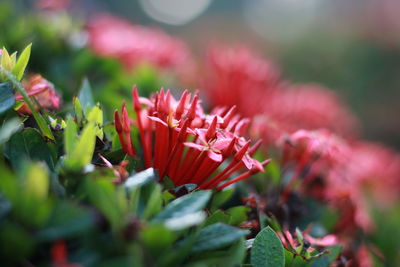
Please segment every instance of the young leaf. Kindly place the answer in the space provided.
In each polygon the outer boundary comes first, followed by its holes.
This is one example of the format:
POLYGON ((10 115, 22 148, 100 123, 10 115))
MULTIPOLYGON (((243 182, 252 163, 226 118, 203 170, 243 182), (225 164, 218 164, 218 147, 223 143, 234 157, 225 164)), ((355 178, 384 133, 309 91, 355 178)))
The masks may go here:
POLYGON ((256 237, 253 244, 251 251, 251 264, 255 266, 285 266, 285 258, 284 249, 282 244, 280 240, 274 231, 268 226, 261 231, 256 237))
POLYGON ((12 71, 12 73, 16 76, 18 80, 21 80, 27 65, 30 57, 31 49, 32 44, 29 44, 23 51, 19 57, 12 71))
POLYGON ((85 126, 79 139, 75 144, 72 152, 66 155, 65 165, 72 170, 77 170, 81 169, 85 166, 90 163, 92 158, 95 146, 95 127, 93 123, 90 123, 85 126))
POLYGON ((73 105, 76 118, 78 125, 81 125, 84 118, 84 113, 78 97, 74 97, 73 100, 73 105))
POLYGON ((212 225, 211 225, 204 228, 200 231, 193 245, 192 250, 193 253, 196 253, 213 250, 217 249, 222 248, 231 244, 245 236, 250 232, 246 230, 244 230, 221 223, 217 223, 212 225))
POLYGON ((10 109, 14 106, 15 102, 15 99, 12 87, 12 83, 8 82, 4 83, 1 83, 0 86, 0 114, 1 114, 10 109))
POLYGON ((103 112, 101 109, 99 104, 97 104, 91 109, 87 116, 87 119, 89 123, 93 123, 95 125, 96 131, 96 136, 100 139, 102 140, 104 136, 103 129, 103 112))

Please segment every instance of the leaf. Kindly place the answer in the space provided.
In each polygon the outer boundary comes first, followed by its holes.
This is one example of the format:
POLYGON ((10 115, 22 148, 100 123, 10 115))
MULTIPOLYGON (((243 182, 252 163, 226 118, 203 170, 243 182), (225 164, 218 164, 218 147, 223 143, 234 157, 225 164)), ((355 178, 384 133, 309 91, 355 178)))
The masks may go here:
POLYGON ((42 164, 38 163, 31 163, 28 167, 26 179, 25 184, 25 193, 26 193, 38 199, 46 199, 48 194, 49 186, 49 178, 47 170, 42 164))
POLYGON ((161 187, 159 184, 155 184, 151 194, 150 193, 150 198, 147 199, 147 204, 145 208, 144 209, 142 217, 145 219, 149 219, 150 218, 159 212, 162 208, 162 196, 161 187))
POLYGON ((36 238, 40 241, 44 241, 46 242, 63 239, 81 235, 86 231, 89 231, 93 227, 94 219, 91 213, 82 207, 77 206, 65 201, 59 201, 54 208, 49 220, 43 229, 36 233, 36 238))
POLYGON ((101 109, 99 104, 97 104, 91 109, 87 116, 87 119, 89 123, 93 123, 95 125, 96 131, 96 135, 99 139, 103 140, 104 135, 103 130, 103 112, 101 109))
POLYGON ((1 193, 0 194, 0 223, 2 219, 7 216, 10 211, 12 206, 10 201, 1 193))
POLYGON ((15 102, 15 99, 11 82, 7 82, 5 83, 1 83, 0 86, 0 114, 1 114, 10 109, 14 106, 15 102))
POLYGON ((196 211, 198 212, 194 212, 183 215, 183 216, 171 218, 166 220, 164 224, 167 228, 171 230, 176 231, 182 230, 193 226, 201 224, 205 219, 208 215, 203 211, 196 211))
POLYGON ((339 255, 342 249, 342 247, 340 246, 332 246, 326 249, 329 251, 329 254, 325 255, 322 256, 313 261, 310 265, 312 267, 329 267, 336 259, 339 255))
POLYGON ((125 184, 124 184, 128 191, 129 191, 142 186, 152 181, 155 181, 156 177, 156 174, 154 169, 153 168, 149 168, 145 170, 135 174, 126 179, 125 184))
POLYGON ((204 228, 200 231, 193 245, 192 250, 193 253, 196 253, 213 250, 217 249, 222 248, 231 244, 245 236, 250 233, 248 232, 250 231, 244 230, 221 223, 218 223, 211 225, 204 228))
POLYGON ((36 129, 30 128, 26 128, 26 129, 13 135, 7 143, 5 153, 9 159, 12 165, 15 170, 19 169, 24 161, 28 159, 42 161, 46 162, 50 170, 54 170, 55 165, 54 160, 52 156, 52 152, 49 147, 53 144, 47 144, 44 140, 42 136, 36 129))
POLYGON ((145 246, 149 248, 154 254, 152 255, 156 255, 166 251, 172 247, 172 243, 175 239, 173 232, 172 232, 162 225, 149 225, 140 232, 141 241, 143 242, 145 246))
POLYGON ((73 105, 76 118, 78 124, 81 125, 84 118, 84 113, 78 97, 74 97, 73 100, 73 105))
POLYGON ((75 144, 73 151, 66 156, 65 160, 65 164, 69 169, 74 170, 79 170, 91 162, 95 146, 95 128, 94 124, 90 123, 85 126, 79 139, 75 144))
POLYGON ((197 212, 201 210, 205 207, 211 196, 211 191, 207 190, 204 191, 200 191, 192 193, 186 195, 176 199, 167 205, 161 212, 157 214, 153 220, 153 222, 165 221, 165 220, 173 218, 178 218, 188 214, 197 212))
POLYGON ((77 126, 73 120, 72 118, 68 118, 66 127, 64 131, 64 145, 65 153, 68 155, 72 153, 75 147, 76 142, 78 141, 77 130, 77 126))
POLYGON ((79 91, 78 98, 83 109, 85 113, 87 113, 91 107, 95 106, 93 96, 91 91, 91 87, 87 78, 86 77, 83 81, 79 91))
POLYGON ((237 226, 239 225, 247 219, 247 211, 248 213, 250 209, 249 207, 241 206, 236 206, 238 207, 233 207, 227 210, 226 213, 230 215, 230 217, 229 224, 231 225, 237 226))
POLYGON ((21 80, 27 65, 28 64, 31 52, 31 48, 32 44, 29 44, 23 51, 19 57, 18 60, 13 69, 12 72, 17 78, 19 80, 21 80))
POLYGON ((0 131, 0 145, 1 145, 7 141, 14 133, 18 131, 21 126, 21 121, 17 118, 12 118, 4 123, 1 128, 0 131))
POLYGON ((229 224, 230 216, 230 215, 226 213, 221 210, 217 210, 210 216, 206 219, 205 226, 207 226, 216 223, 220 222, 222 223, 229 224))
POLYGON ((251 264, 254 266, 285 266, 285 258, 284 249, 282 244, 280 240, 274 231, 268 226, 258 233, 254 241, 251 251, 251 264))
POLYGON ((1 57, 1 61, 0 63, 3 68, 9 71, 11 70, 12 66, 12 61, 10 56, 8 52, 5 48, 4 46, 3 48, 3 53, 1 57))

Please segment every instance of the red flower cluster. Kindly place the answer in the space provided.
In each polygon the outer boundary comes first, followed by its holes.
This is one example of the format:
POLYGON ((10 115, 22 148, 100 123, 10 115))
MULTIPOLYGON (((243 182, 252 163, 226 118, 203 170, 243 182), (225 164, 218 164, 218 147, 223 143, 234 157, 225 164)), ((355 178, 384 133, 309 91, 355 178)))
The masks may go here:
POLYGON ((327 201, 337 207, 341 212, 348 228, 355 225, 367 231, 371 230, 373 226, 367 207, 366 196, 372 197, 382 204, 388 204, 399 198, 400 188, 400 155, 382 146, 365 142, 353 144, 348 143, 334 134, 326 130, 310 131, 300 130, 287 137, 283 143, 283 164, 287 166, 294 162, 296 170, 292 180, 301 178, 303 190, 317 198, 327 201), (319 187, 315 188, 314 179, 319 179, 319 187))
MULTIPOLYGON (((43 108, 49 110, 57 110, 60 106, 60 102, 61 98, 56 92, 54 87, 52 83, 51 83, 45 79, 40 75, 34 75, 27 81, 23 83, 23 85, 28 95, 35 98, 39 105, 43 108)), ((26 114, 31 114, 31 111, 25 102, 18 110, 18 112, 26 114)), ((18 92, 15 96, 16 100, 23 101, 23 97, 18 92)))
POLYGON ((225 106, 237 105, 240 112, 246 116, 255 118, 252 132, 254 136, 262 136, 266 144, 274 144, 285 133, 289 134, 301 129, 314 129, 325 128, 345 136, 355 136, 358 129, 358 121, 345 106, 335 93, 316 85, 292 85, 288 82, 281 79, 279 71, 276 66, 260 57, 243 47, 226 48, 222 47, 212 47, 209 51, 205 68, 205 78, 203 84, 204 89, 208 96, 211 104, 225 106))
POLYGON ((90 48, 96 53, 102 56, 114 58, 122 62, 127 69, 133 69, 138 63, 145 62, 151 63, 155 66, 163 68, 172 68, 181 67, 187 63, 189 59, 189 50, 183 42, 170 36, 159 30, 145 27, 138 25, 131 25, 128 21, 108 15, 98 15, 88 23, 89 44, 90 48))
MULTIPOLYGON (((249 123, 249 119, 244 119, 237 115, 235 107, 229 109, 223 108, 217 109, 209 115, 204 114, 197 94, 193 98, 186 90, 182 95, 179 101, 175 100, 169 90, 165 93, 163 89, 148 99, 139 97, 135 86, 133 92, 133 102, 136 115, 136 126, 138 127, 142 148, 145 167, 153 167, 159 171, 160 180, 167 176, 177 185, 190 184, 196 184, 202 189, 211 189, 217 187, 219 190, 236 182, 243 180, 256 173, 264 171, 264 167, 269 161, 260 162, 252 158, 261 143, 261 140, 251 146, 251 142, 242 137, 249 123), (241 171, 243 173, 228 181, 233 174, 241 171)), ((115 120, 115 127, 125 153, 131 156, 136 156, 136 151, 132 144, 130 135, 132 120, 129 118, 125 103, 122 107, 122 115, 116 110, 114 114, 115 120)))
POLYGON ((231 47, 213 46, 208 51, 205 69, 205 77, 203 84, 205 91, 212 106, 228 106, 237 105, 239 112, 246 116, 251 117, 258 113, 270 98, 272 93, 280 86, 280 74, 276 66, 271 62, 266 61, 254 54, 244 46, 231 47))

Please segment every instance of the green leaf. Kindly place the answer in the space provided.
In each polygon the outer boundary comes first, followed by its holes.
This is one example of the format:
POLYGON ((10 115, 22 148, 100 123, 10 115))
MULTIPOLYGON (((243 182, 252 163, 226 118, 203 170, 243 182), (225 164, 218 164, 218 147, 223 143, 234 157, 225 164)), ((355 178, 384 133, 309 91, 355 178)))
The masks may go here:
POLYGON ((87 116, 87 119, 89 123, 93 123, 95 125, 96 131, 96 136, 100 139, 102 140, 104 136, 103 129, 103 112, 101 109, 99 104, 97 104, 90 110, 87 116))
POLYGON ((87 78, 85 78, 82 83, 81 87, 79 91, 78 98, 83 109, 86 114, 90 109, 92 107, 95 105, 90 84, 87 78))
POLYGON ((12 206, 10 201, 1 193, 0 194, 0 223, 2 219, 7 216, 10 211, 12 206))
POLYGON ((249 207, 241 206, 236 206, 238 207, 233 207, 227 210, 226 213, 228 213, 230 216, 229 224, 232 225, 237 226, 239 225, 246 220, 247 220, 247 211, 248 213, 250 209, 249 207))
POLYGON ((313 261, 310 265, 312 267, 329 267, 336 259, 339 255, 342 249, 342 247, 340 246, 332 246, 327 248, 328 252, 329 250, 329 254, 325 255, 322 256, 313 261))
POLYGON ((73 120, 72 118, 68 118, 66 127, 64 131, 64 145, 65 153, 68 155, 72 153, 78 140, 77 131, 77 126, 73 120))
POLYGON ((173 241, 175 240, 175 236, 172 232, 162 225, 150 225, 140 231, 140 235, 141 239, 146 247, 147 247, 152 251, 153 255, 157 255, 170 249, 171 249, 173 241))
POLYGON ((12 165, 15 170, 19 169, 24 161, 28 159, 41 161, 45 161, 50 169, 53 170, 55 166, 54 161, 50 147, 53 144, 47 144, 44 140, 42 136, 36 129, 30 128, 26 128, 26 129, 13 135, 7 143, 5 153, 9 159, 12 165))
POLYGON ((280 240, 274 231, 268 226, 261 231, 256 237, 253 244, 251 251, 251 264, 254 266, 272 266, 276 267, 285 265, 285 260, 284 249, 282 244, 280 240))
POLYGON ((161 190, 161 186, 159 184, 155 184, 151 194, 150 193, 150 198, 147 199, 147 204, 145 208, 144 209, 142 217, 145 219, 149 219, 150 218, 159 212, 162 208, 162 198, 161 194, 162 194, 161 190))
POLYGON ((201 210, 205 207, 211 196, 211 191, 207 190, 204 191, 200 191, 188 194, 177 199, 168 204, 161 212, 157 214, 153 220, 155 222, 163 221, 174 218, 178 218, 188 214, 197 212, 201 210))
POLYGON ((38 163, 31 163, 28 167, 27 173, 25 184, 26 188, 26 192, 24 193, 27 193, 35 198, 40 199, 46 199, 48 194, 49 188, 49 176, 47 170, 42 164, 38 163))
POLYGON ((29 44, 23 51, 19 57, 18 60, 13 69, 12 72, 17 78, 19 80, 21 80, 27 65, 30 57, 31 49, 32 44, 29 44))
POLYGON ((217 210, 210 216, 206 219, 205 226, 207 226, 216 223, 220 222, 222 223, 229 224, 230 216, 230 215, 226 213, 221 210, 217 210))
POLYGON ((125 184, 124 182, 125 188, 129 191, 138 188, 148 183, 156 180, 156 174, 154 169, 153 168, 149 168, 145 170, 135 174, 126 179, 125 184))
POLYGON ((91 213, 82 207, 77 206, 65 201, 59 201, 56 206, 55 206, 47 224, 41 230, 36 233, 36 238, 40 241, 44 241, 46 242, 79 236, 85 233, 85 231, 89 231, 93 227, 94 219, 91 213))
POLYGON ((3 49, 3 53, 1 57, 1 61, 0 63, 3 68, 9 71, 11 71, 12 65, 12 61, 10 56, 8 52, 4 46, 3 49))
POLYGON ((248 234, 250 231, 244 230, 221 223, 217 223, 212 225, 211 225, 204 228, 200 231, 193 245, 192 250, 193 253, 196 253, 213 250, 225 247, 237 241, 248 234))
POLYGON ((17 118, 12 118, 4 123, 1 128, 0 131, 0 145, 1 145, 8 141, 11 136, 16 132, 18 131, 21 126, 21 121, 17 118))
POLYGON ((5 83, 1 83, 0 86, 0 114, 1 114, 10 109, 14 106, 15 102, 15 99, 11 82, 7 82, 5 83))
POLYGON ((95 128, 94 124, 90 123, 85 126, 79 139, 75 144, 72 152, 66 155, 65 162, 66 167, 72 170, 79 170, 91 162, 95 146, 95 139, 96 137, 95 132, 95 128))
POLYGON ((81 125, 84 118, 84 113, 78 97, 74 97, 73 100, 73 105, 76 118, 78 124, 81 125))
POLYGON ((217 192, 214 195, 211 202, 211 209, 215 210, 216 209, 218 208, 227 201, 231 198, 234 191, 234 189, 230 188, 225 188, 224 190, 217 192))

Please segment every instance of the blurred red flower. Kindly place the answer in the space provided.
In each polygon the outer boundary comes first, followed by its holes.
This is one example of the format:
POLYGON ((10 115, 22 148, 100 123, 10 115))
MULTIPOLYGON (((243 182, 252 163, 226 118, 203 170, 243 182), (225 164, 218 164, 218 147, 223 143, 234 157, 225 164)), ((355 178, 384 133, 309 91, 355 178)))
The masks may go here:
POLYGON ((343 136, 353 136, 357 133, 358 127, 358 122, 354 115, 347 108, 336 94, 332 91, 317 85, 310 84, 308 85, 293 85, 286 89, 280 91, 272 97, 270 103, 263 108, 264 113, 271 117, 276 121, 281 122, 282 127, 289 133, 301 129, 306 129, 310 130, 314 129, 325 128, 330 130, 343 136))
MULTIPOLYGON (((216 188, 221 189, 231 184, 247 178, 257 172, 264 171, 264 167, 269 161, 260 162, 250 157, 257 151, 260 141, 250 147, 250 142, 241 135, 248 119, 242 119, 236 115, 236 108, 226 109, 218 109, 212 114, 208 115, 204 113, 197 95, 192 98, 190 93, 184 92, 179 101, 175 100, 170 91, 164 92, 163 88, 149 99, 139 97, 136 86, 133 90, 133 102, 136 115, 136 126, 138 127, 145 168, 153 167, 159 171, 160 180, 167 176, 177 185, 193 183, 204 189, 216 188), (243 173, 225 183, 232 175, 239 171, 243 173)), ((131 156, 137 156, 136 151, 132 144, 130 133, 131 120, 128 116, 125 104, 123 104, 121 118, 117 109, 115 113, 115 126, 125 153, 131 156)))
MULTIPOLYGON (((28 82, 27 80, 23 81, 23 86, 29 96, 34 97, 41 108, 48 110, 55 110, 59 109, 60 105, 61 97, 57 93, 52 83, 51 83, 45 79, 40 75, 34 75, 29 78, 28 82)), ((26 114, 31 114, 31 111, 25 102, 20 108, 19 106, 18 112, 26 114)), ((23 101, 23 97, 18 92, 15 96, 16 100, 23 101)), ((34 102, 36 109, 40 108, 34 102)))
POLYGON ((190 63, 190 54, 188 48, 182 41, 172 37, 160 30, 137 25, 133 25, 128 21, 106 14, 95 16, 89 23, 87 27, 89 36, 89 46, 94 52, 101 56, 114 58, 120 61, 128 69, 132 69, 139 63, 145 62, 150 63, 157 67, 166 68, 171 68, 182 67, 190 63))
POLYGON ((236 105, 240 113, 248 117, 252 117, 260 112, 260 109, 268 103, 272 92, 276 90, 280 85, 280 73, 276 66, 271 62, 265 60, 244 46, 227 47, 215 45, 208 49, 207 59, 204 67, 205 75, 203 86, 210 102, 211 106, 229 106, 236 105))

